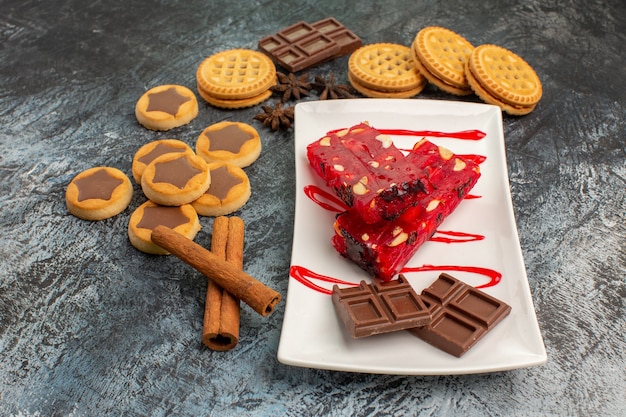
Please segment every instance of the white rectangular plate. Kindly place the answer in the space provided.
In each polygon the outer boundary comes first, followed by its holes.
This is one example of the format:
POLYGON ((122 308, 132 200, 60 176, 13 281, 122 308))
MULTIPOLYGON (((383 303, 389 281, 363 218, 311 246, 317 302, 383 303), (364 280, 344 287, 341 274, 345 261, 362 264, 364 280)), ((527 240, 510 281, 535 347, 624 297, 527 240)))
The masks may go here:
MULTIPOLYGON (((515 221, 508 181, 501 112, 498 107, 482 104, 432 100, 357 99, 298 103, 295 112, 296 212, 291 268, 302 268, 327 277, 332 277, 351 283, 370 282, 368 274, 337 253, 331 245, 335 213, 307 196, 304 191, 307 186, 315 186, 328 190, 309 165, 306 156, 306 147, 330 131, 349 127, 365 121, 376 129, 446 132, 478 130, 487 134, 483 139, 475 140, 426 136, 430 140, 459 154, 481 155, 487 158, 480 164, 482 176, 470 193, 477 198, 465 199, 437 230, 459 232, 480 236, 482 240, 452 243, 428 241, 420 248, 406 267, 434 266, 433 271, 407 272, 405 276, 418 293, 436 279, 440 272, 447 272, 471 285, 480 286, 491 280, 487 275, 471 272, 469 267, 484 268, 501 274, 500 283, 482 289, 512 306, 511 314, 460 358, 445 353, 405 331, 354 339, 349 336, 337 316, 329 294, 312 288, 314 284, 331 291, 333 283, 306 274, 306 284, 290 275, 284 318, 278 351, 278 361, 289 365, 343 371, 411 375, 465 374, 500 371, 543 364, 547 358, 530 293, 515 221)), ((399 149, 409 149, 421 136, 391 135, 399 149)))

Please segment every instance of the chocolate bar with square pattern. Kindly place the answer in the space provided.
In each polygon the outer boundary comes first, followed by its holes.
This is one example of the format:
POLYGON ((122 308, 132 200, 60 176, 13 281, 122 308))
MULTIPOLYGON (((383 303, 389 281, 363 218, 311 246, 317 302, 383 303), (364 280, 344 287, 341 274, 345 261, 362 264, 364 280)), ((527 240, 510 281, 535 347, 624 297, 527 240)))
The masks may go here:
POLYGON ((413 289, 404 276, 400 275, 397 280, 387 282, 373 281, 370 285, 362 280, 359 286, 340 289, 336 284, 333 288, 332 301, 341 320, 352 337, 358 338, 416 327, 428 324, 431 319, 428 309, 424 303, 413 289))
POLYGON ((296 72, 352 52, 362 45, 361 39, 335 19, 331 17, 310 24, 304 21, 298 22, 272 35, 262 38, 258 44, 259 50, 266 54, 283 67, 291 72, 296 72))
POLYGON ((502 301, 447 274, 442 273, 435 282, 421 292, 420 298, 427 305, 432 317, 431 323, 425 326, 413 328, 409 331, 435 347, 455 356, 460 357, 472 347, 510 313, 511 307, 502 301))

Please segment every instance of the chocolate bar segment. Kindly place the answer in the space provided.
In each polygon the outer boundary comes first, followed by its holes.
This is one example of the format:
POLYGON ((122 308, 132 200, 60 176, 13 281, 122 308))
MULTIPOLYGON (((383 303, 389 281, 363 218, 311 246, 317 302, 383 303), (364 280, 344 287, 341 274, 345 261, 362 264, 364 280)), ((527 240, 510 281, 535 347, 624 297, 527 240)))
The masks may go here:
POLYGON ((432 317, 432 322, 425 326, 413 328, 408 331, 434 346, 450 354, 459 357, 465 353, 511 312, 511 306, 445 273, 440 275, 438 279, 421 293, 420 298, 427 305, 432 317))
POLYGON ((385 283, 376 282, 369 284, 362 281, 358 287, 340 289, 336 284, 333 288, 332 301, 341 320, 352 337, 358 338, 421 326, 429 323, 431 319, 428 309, 424 303, 406 280, 404 276, 400 274, 399 279, 385 283))
POLYGON ((311 24, 302 21, 294 24, 272 35, 262 38, 258 43, 259 50, 269 56, 280 65, 291 72, 296 72, 352 52, 362 45, 361 39, 334 18, 328 18, 311 24))

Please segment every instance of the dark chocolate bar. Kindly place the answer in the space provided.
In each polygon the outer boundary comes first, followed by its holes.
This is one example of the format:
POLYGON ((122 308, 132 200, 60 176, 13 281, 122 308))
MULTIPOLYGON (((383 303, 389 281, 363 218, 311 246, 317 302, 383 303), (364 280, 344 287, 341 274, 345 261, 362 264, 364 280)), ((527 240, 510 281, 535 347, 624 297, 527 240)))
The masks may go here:
POLYGON ((361 39, 335 19, 331 17, 311 24, 301 21, 286 28, 273 35, 262 38, 258 44, 259 50, 271 57, 277 63, 291 72, 296 72, 352 52, 362 45, 361 39))
POLYGON ((341 289, 336 284, 333 288, 332 301, 341 320, 352 337, 359 338, 393 331, 402 330, 425 325, 431 321, 429 310, 424 303, 401 274, 397 280, 385 282, 375 281, 369 284, 362 281, 359 286, 341 289))
POLYGON ((410 329, 409 331, 434 346, 455 356, 460 357, 481 339, 488 332, 510 313, 511 307, 505 303, 447 274, 443 273, 427 288, 422 291, 420 298, 427 306, 431 314, 432 320, 428 325, 410 329))

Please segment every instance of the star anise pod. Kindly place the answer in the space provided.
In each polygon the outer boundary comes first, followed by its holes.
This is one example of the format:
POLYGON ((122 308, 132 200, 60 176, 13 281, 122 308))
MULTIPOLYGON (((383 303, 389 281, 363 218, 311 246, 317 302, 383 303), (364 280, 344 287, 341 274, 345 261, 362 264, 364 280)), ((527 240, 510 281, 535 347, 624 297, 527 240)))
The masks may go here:
POLYGON ((265 126, 271 128, 274 132, 281 128, 286 129, 291 127, 294 120, 294 105, 283 109, 283 102, 279 102, 273 107, 262 104, 263 113, 258 114, 253 117, 256 120, 260 121, 265 126))
POLYGON ((347 84, 335 84, 334 74, 330 73, 328 80, 327 80, 317 74, 314 78, 313 88, 318 92, 320 100, 350 98, 355 98, 356 92, 352 86, 347 84))
POLYGON ((308 80, 308 74, 304 74, 298 77, 297 77, 292 72, 287 75, 277 71, 278 84, 277 84, 269 88, 272 92, 282 94, 281 101, 284 103, 288 101, 293 97, 294 99, 298 100, 303 96, 308 96, 312 87, 308 80))

